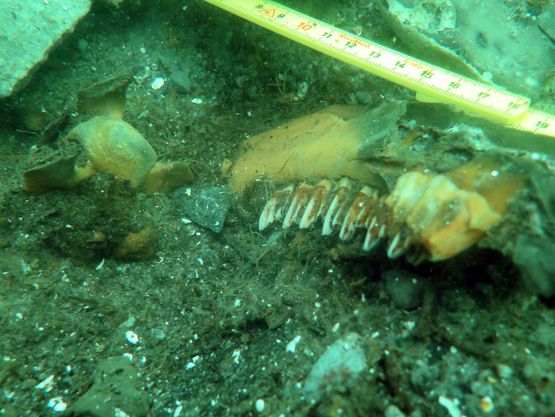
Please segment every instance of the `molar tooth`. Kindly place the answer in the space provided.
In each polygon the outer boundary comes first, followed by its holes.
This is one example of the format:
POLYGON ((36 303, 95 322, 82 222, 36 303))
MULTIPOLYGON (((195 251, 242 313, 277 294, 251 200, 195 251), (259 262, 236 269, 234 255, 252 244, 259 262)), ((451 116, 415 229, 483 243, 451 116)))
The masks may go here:
POLYGON ((266 204, 263 209, 260 215, 259 220, 259 231, 265 230, 268 226, 274 222, 275 218, 274 213, 276 202, 273 196, 266 204))
POLYGON ((310 196, 311 192, 314 187, 304 182, 298 186, 294 193, 293 199, 290 205, 284 220, 283 223, 283 228, 285 229, 289 227, 293 224, 299 222, 301 216, 305 209, 307 205, 309 196, 310 196))
POLYGON ((344 219, 339 236, 341 240, 348 240, 352 238, 356 230, 356 227, 363 223, 359 223, 359 219, 367 209, 366 202, 371 199, 372 191, 371 187, 365 186, 357 193, 344 219))
POLYGON ((263 209, 260 215, 259 220, 259 230, 262 231, 265 229, 276 220, 278 220, 282 218, 283 207, 286 205, 294 189, 293 185, 289 185, 288 187, 279 191, 275 192, 266 204, 263 209))
POLYGON ((427 178, 427 176, 418 172, 415 172, 403 175, 398 180, 393 190, 385 200, 385 202, 392 212, 399 220, 403 220, 419 201, 429 185, 427 178))
POLYGON ((322 230, 322 235, 325 236, 331 235, 333 231, 332 224, 332 217, 334 214, 336 210, 338 203, 339 199, 336 193, 333 198, 328 209, 324 218, 322 230))
POLYGON ((324 209, 325 205, 325 201, 328 194, 332 188, 332 184, 331 181, 324 179, 317 184, 314 188, 311 199, 308 203, 301 219, 299 223, 299 228, 304 229, 308 228, 320 215, 324 209))
POLYGON ((404 254, 408 250, 410 243, 410 236, 403 237, 401 232, 397 232, 388 247, 387 254, 390 259, 395 259, 404 254))
POLYGON ((377 227, 377 220, 376 216, 373 216, 368 227, 365 237, 363 245, 363 250, 367 252, 371 251, 380 241, 381 239, 379 235, 379 231, 377 227))
POLYGON ((387 254, 389 258, 394 259, 398 256, 396 250, 397 252, 397 247, 400 242, 400 233, 397 233, 394 237, 390 243, 388 247, 387 254))
POLYGON ((291 201, 293 195, 294 189, 294 185, 292 184, 279 192, 278 199, 278 204, 276 205, 276 209, 274 215, 276 220, 282 220, 284 217, 287 209, 291 201))
POLYGON ((356 221, 356 227, 367 227, 371 221, 373 216, 372 215, 376 210, 380 201, 378 195, 376 191, 370 187, 365 187, 368 197, 364 202, 358 215, 356 221))
POLYGON ((381 198, 379 202, 375 211, 377 222, 379 226, 378 235, 380 239, 384 238, 388 233, 391 234, 391 230, 394 226, 394 216, 392 211, 388 207, 385 202, 385 199, 381 198))
POLYGON ((341 218, 346 208, 351 189, 351 182, 346 178, 342 178, 339 182, 336 192, 326 212, 323 223, 322 231, 322 235, 326 236, 331 235, 333 231, 333 227, 341 222, 341 218))

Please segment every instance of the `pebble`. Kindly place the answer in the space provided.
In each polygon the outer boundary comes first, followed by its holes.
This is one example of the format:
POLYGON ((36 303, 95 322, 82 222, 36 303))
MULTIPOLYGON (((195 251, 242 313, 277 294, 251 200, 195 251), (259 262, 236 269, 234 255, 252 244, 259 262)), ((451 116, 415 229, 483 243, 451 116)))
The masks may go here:
POLYGON ((391 300, 397 308, 407 310, 412 310, 421 306, 423 298, 424 281, 422 277, 404 270, 388 270, 381 276, 385 283, 385 289, 391 300))
POLYGON ((301 336, 299 335, 298 335, 287 344, 286 348, 286 352, 294 353, 298 344, 301 340, 301 336))
POLYGON ((439 396, 438 401, 441 406, 445 407, 450 417, 461 417, 463 416, 461 411, 459 407, 459 403, 458 399, 453 399, 443 396, 439 396))
POLYGON ((265 406, 265 401, 262 399, 257 399, 255 403, 255 407, 256 411, 260 413, 264 410, 265 406))
POLYGON ((190 188, 177 190, 174 194, 176 198, 180 199, 184 214, 191 220, 197 224, 218 234, 223 228, 231 203, 232 197, 230 191, 223 187, 206 187, 208 188, 194 189, 190 188))
POLYGON ((318 358, 304 384, 304 395, 311 399, 317 400, 324 394, 329 381, 336 377, 343 380, 347 380, 353 377, 367 369, 367 362, 365 352, 361 344, 360 337, 357 333, 350 333, 331 344, 322 355, 318 358))
POLYGON ((384 416, 387 417, 406 417, 406 416, 397 406, 393 405, 390 405, 386 408, 384 416))
POLYGON ((163 329, 159 328, 154 328, 151 333, 155 340, 161 341, 165 339, 166 337, 166 335, 163 329))
POLYGON ((497 367, 497 372, 500 377, 504 379, 510 378, 512 376, 513 372, 512 368, 510 366, 503 364, 499 364, 497 367))
POLYGON ((129 330, 125 332, 125 337, 128 343, 132 345, 136 345, 138 343, 139 339, 138 335, 134 332, 130 330, 129 330))
POLYGON ((359 104, 366 105, 370 105, 374 104, 375 101, 371 92, 363 91, 359 91, 355 93, 355 98, 357 103, 359 104))
POLYGON ((160 77, 156 77, 152 82, 151 84, 151 88, 155 90, 159 90, 163 87, 165 83, 165 79, 160 77))
POLYGON ((58 396, 58 397, 51 398, 48 402, 47 407, 51 409, 55 412, 63 412, 65 411, 67 407, 67 403, 63 400, 63 398, 58 396))
POLYGON ((171 81, 176 89, 180 93, 186 93, 190 92, 193 86, 192 80, 191 80, 189 71, 183 70, 176 70, 171 73, 171 81))

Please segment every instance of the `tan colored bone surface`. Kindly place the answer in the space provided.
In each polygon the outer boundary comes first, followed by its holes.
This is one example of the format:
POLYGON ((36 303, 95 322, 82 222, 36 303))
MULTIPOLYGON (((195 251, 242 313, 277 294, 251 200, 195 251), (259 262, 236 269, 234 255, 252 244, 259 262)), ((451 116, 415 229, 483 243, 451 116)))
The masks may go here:
POLYGON ((235 192, 240 192, 257 178, 264 177, 283 182, 294 181, 303 178, 318 177, 337 178, 342 176, 372 182, 375 174, 365 162, 358 160, 357 156, 364 134, 363 125, 350 117, 360 112, 356 107, 333 106, 322 111, 297 119, 292 122, 256 136, 246 141, 242 146, 243 151, 235 162, 231 170, 230 186, 235 192))

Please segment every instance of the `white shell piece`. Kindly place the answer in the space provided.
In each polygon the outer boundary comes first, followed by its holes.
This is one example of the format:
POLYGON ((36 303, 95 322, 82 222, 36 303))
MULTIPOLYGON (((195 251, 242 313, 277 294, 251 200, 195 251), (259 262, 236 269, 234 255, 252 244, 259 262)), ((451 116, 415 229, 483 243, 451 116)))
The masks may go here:
POLYGON ((164 86, 165 82, 165 79, 161 77, 157 77, 152 81, 151 86, 151 88, 155 90, 159 90, 160 89, 164 86))
POLYGON ((134 332, 130 330, 129 330, 125 332, 125 337, 128 343, 132 345, 136 345, 138 343, 139 339, 138 335, 134 332))

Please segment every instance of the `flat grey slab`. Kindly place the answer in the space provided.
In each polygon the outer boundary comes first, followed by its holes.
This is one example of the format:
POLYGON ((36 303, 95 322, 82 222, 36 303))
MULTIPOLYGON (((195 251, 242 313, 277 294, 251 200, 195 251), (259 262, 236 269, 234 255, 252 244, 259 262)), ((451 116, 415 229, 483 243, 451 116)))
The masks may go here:
POLYGON ((27 78, 38 65, 46 60, 50 51, 65 34, 72 31, 80 19, 89 12, 92 0, 0 0, 0 97, 9 96, 23 86, 27 78))

